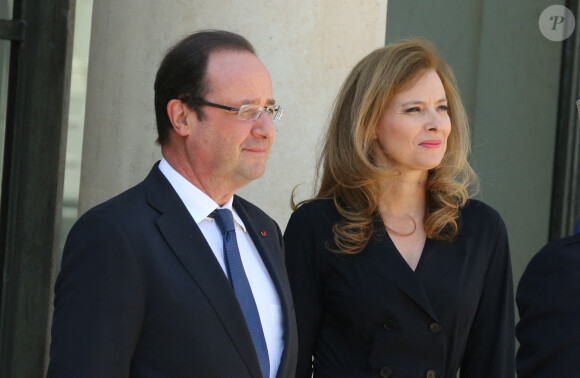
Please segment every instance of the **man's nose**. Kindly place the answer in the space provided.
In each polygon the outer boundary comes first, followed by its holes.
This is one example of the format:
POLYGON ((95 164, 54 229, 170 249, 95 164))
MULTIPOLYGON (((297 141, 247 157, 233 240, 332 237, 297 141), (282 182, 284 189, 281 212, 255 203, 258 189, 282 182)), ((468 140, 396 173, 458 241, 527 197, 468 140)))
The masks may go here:
POLYGON ((255 123, 253 131, 256 135, 267 138, 273 138, 275 133, 275 129, 273 125, 272 115, 264 110, 260 114, 258 118, 254 121, 255 123))

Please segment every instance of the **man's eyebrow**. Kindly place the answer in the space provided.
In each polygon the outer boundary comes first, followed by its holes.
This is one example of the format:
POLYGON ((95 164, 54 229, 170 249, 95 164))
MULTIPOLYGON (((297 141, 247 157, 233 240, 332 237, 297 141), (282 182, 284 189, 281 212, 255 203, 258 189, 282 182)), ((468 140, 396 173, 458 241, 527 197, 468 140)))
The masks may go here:
MULTIPOLYGON (((252 104, 256 104, 260 103, 260 98, 246 98, 248 99, 244 99, 241 101, 241 105, 252 104)), ((275 104, 275 100, 272 98, 271 98, 266 101, 266 106, 269 106, 275 104)))

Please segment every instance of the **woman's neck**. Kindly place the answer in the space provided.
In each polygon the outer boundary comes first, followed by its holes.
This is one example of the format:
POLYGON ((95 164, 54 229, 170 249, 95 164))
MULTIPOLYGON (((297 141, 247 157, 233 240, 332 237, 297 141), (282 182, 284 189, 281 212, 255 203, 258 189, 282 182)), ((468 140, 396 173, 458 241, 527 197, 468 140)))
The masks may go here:
POLYGON ((396 248, 413 271, 417 268, 426 240, 426 233, 423 221, 425 212, 426 200, 426 175, 402 175, 387 179, 380 183, 379 210, 384 226, 396 248))
POLYGON ((426 174, 422 175, 417 175, 403 174, 398 176, 384 179, 379 185, 379 197, 378 206, 381 214, 395 216, 411 216, 415 218, 418 214, 423 215, 425 208, 425 196, 426 190, 425 186, 426 178, 426 174))

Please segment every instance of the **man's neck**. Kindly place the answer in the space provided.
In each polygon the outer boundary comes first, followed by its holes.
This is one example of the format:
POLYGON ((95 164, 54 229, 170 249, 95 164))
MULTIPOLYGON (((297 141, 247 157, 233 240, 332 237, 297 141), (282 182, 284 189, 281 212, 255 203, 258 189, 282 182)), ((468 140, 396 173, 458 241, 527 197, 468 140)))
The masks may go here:
POLYGON ((208 196, 220 206, 225 205, 230 200, 237 190, 239 188, 232 188, 226 185, 216 178, 212 177, 211 173, 204 175, 197 174, 193 168, 188 164, 187 160, 173 154, 168 151, 163 151, 163 157, 172 168, 184 178, 208 196))

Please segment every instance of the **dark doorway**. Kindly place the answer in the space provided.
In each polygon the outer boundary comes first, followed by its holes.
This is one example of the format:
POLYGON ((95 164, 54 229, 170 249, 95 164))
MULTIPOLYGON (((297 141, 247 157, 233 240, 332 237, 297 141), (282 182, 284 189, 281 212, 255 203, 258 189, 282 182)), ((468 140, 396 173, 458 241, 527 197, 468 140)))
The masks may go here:
MULTIPOLYGON (((55 258, 58 254, 64 158, 70 78, 70 72, 75 0, 13 0, 12 13, 0 21, 0 40, 10 43, 10 52, 4 122, 1 199, 0 204, 0 269, 2 273, 0 305, 0 377, 40 377, 45 375, 51 295, 55 269, 55 258)), ((4 2, 1 9, 7 10, 8 5, 4 2)), ((0 60, 5 61, 4 53, 0 60)), ((2 87, 7 86, 3 79, 2 87)))

